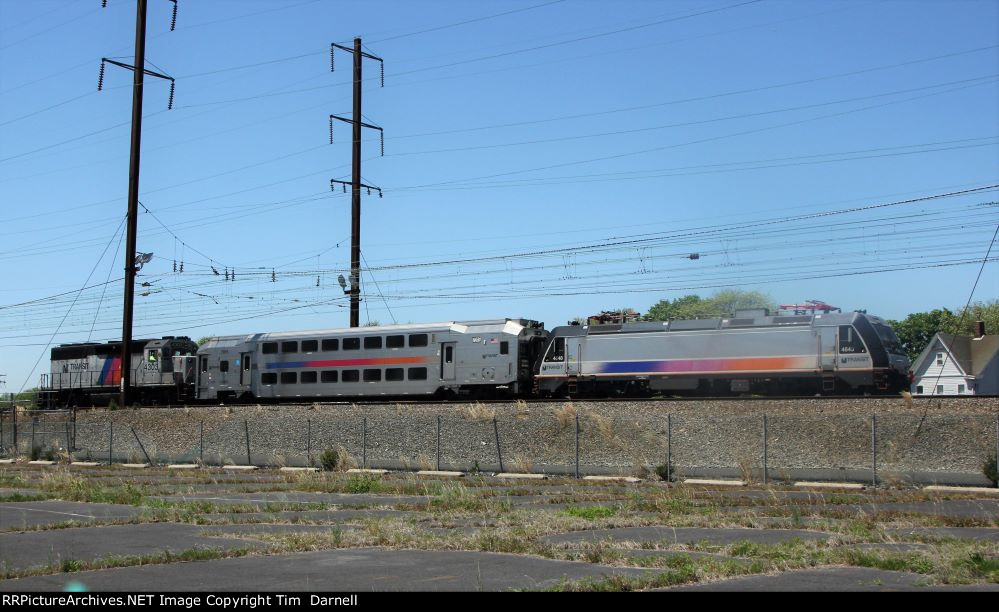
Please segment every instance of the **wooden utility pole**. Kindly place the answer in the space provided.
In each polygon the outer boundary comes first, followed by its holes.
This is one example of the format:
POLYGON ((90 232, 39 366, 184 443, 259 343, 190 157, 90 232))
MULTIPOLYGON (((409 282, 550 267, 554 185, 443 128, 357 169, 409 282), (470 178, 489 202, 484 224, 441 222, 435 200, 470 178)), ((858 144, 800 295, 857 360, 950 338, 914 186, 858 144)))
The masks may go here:
MULTIPOLYGON (((170 101, 167 107, 172 109, 174 78, 145 69, 145 47, 147 0, 137 0, 134 65, 129 65, 106 58, 102 58, 98 89, 102 89, 105 64, 110 63, 133 71, 133 95, 131 145, 130 151, 126 247, 125 254, 125 281, 123 311, 122 338, 120 361, 120 406, 125 407, 129 402, 129 389, 131 382, 131 353, 133 318, 134 284, 136 273, 136 243, 139 183, 144 75, 148 74, 171 81, 170 101)), ((170 30, 175 29, 177 0, 171 0, 174 4, 174 13, 170 30)))
MULTIPOLYGON (((333 57, 334 47, 353 53, 353 114, 350 120, 330 114, 330 139, 331 145, 333 140, 333 119, 352 124, 352 175, 350 184, 352 200, 351 205, 351 245, 350 286, 345 292, 350 295, 350 327, 359 327, 360 277, 360 245, 361 189, 377 190, 381 198, 381 189, 361 183, 361 128, 365 127, 378 130, 382 135, 382 155, 384 155, 384 134, 382 128, 362 121, 361 105, 362 97, 362 59, 366 57, 382 63, 382 87, 384 83, 384 65, 382 59, 362 51, 360 38, 355 38, 353 49, 331 42, 331 72, 334 68, 333 57)), ((336 183, 346 186, 346 182, 333 179, 331 183, 331 190, 336 183)))

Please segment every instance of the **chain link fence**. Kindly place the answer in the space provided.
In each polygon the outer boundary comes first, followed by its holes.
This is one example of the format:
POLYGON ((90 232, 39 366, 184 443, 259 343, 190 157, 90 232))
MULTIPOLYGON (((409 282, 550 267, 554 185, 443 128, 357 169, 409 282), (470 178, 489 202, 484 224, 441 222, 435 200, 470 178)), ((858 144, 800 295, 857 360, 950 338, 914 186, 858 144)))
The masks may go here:
POLYGON ((788 414, 726 414, 713 412, 624 409, 579 403, 548 404, 519 402, 515 404, 473 404, 446 406, 380 405, 307 407, 261 406, 119 410, 0 412, 0 446, 5 456, 60 457, 114 463, 202 463, 206 465, 319 466, 321 453, 333 448, 348 466, 405 470, 443 470, 538 473, 568 475, 608 474, 650 477, 723 477, 758 482, 813 480, 861 482, 882 484, 933 483, 988 485, 982 465, 996 455, 999 444, 999 414, 989 411, 974 413, 788 414))

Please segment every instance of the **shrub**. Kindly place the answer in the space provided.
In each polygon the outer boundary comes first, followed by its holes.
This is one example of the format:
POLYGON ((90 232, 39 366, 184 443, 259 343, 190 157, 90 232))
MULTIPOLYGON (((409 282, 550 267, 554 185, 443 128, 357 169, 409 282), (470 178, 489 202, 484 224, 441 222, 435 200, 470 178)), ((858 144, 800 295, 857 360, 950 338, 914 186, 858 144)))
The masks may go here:
POLYGON ((320 454, 319 459, 322 469, 326 471, 335 471, 338 469, 340 462, 339 452, 333 448, 328 448, 320 454))
POLYGON ((999 485, 999 471, 997 471, 997 457, 994 455, 983 462, 983 473, 991 482, 993 486, 999 485))
POLYGON ((669 481, 672 476, 670 467, 666 464, 660 464, 655 467, 655 472, 662 481, 669 481))

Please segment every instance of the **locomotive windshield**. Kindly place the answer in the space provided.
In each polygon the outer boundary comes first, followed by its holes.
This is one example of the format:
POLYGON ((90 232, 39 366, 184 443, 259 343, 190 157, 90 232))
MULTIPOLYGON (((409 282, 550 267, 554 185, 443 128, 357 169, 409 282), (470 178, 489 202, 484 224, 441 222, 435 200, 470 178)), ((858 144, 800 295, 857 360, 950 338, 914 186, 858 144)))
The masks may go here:
POLYGON ((906 353, 894 331, 887 325, 877 323, 873 325, 887 352, 894 354, 905 355, 906 353))

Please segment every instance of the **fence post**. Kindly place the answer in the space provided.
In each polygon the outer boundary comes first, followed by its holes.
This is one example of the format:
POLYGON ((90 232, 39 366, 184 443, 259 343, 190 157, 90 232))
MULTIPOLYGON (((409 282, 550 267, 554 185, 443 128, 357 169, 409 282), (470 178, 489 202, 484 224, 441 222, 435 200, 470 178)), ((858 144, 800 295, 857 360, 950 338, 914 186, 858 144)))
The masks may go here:
POLYGON ((109 420, 109 454, 108 463, 109 467, 112 463, 113 451, 113 420, 109 420))
POLYGON ((578 412, 575 416, 575 479, 580 479, 579 462, 579 454, 580 430, 579 417, 578 412))
POLYGON ((66 448, 67 454, 72 453, 71 438, 70 424, 68 420, 65 424, 66 436, 66 444, 67 444, 66 448))
POLYGON ((204 444, 204 432, 203 427, 204 423, 202 418, 199 423, 200 435, 199 460, 203 467, 204 462, 203 458, 204 444))
POLYGON ((494 416, 493 420, 496 443, 497 452, 499 463, 500 472, 504 472, 503 462, 502 457, 498 429, 498 425, 497 420, 494 416))
POLYGON ((311 419, 307 419, 307 467, 312 467, 311 450, 311 419))
POLYGON ((671 483, 672 477, 672 421, 671 414, 667 414, 667 449, 666 472, 666 481, 671 483))
POLYGON ((871 422, 871 434, 872 456, 872 487, 877 488, 877 438, 876 415, 872 413, 871 422))
POLYGON ((250 440, 248 426, 248 420, 244 420, 245 436, 246 441, 247 459, 247 465, 252 465, 250 445, 250 440))
POLYGON ((12 398, 11 412, 12 414, 12 445, 14 449, 14 455, 17 456, 19 452, 17 437, 18 432, 17 427, 17 413, 16 404, 12 398))
MULTIPOLYGON (((997 472, 999 472, 999 413, 996 416, 995 430, 996 436, 996 458, 997 472)), ((999 487, 999 478, 997 478, 997 487, 999 487)))
POLYGON ((76 447, 77 437, 77 409, 74 405, 72 408, 72 448, 75 452, 76 447))
POLYGON ((436 470, 439 471, 441 470, 441 419, 442 419, 441 415, 437 415, 436 422, 437 427, 436 438, 436 470))
MULTIPOLYGON (((30 455, 35 455, 36 441, 36 430, 37 416, 32 416, 31 427, 31 442, 30 455)), ((31 458, 34 459, 34 457, 31 458)))
POLYGON ((763 416, 763 484, 768 485, 768 429, 767 416, 765 413, 763 416))
POLYGON ((152 462, 142 443, 134 429, 131 425, 130 428, 145 457, 148 464, 152 465, 152 462))
POLYGON ((362 468, 366 470, 366 443, 367 421, 366 417, 363 417, 362 422, 362 468))

